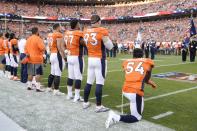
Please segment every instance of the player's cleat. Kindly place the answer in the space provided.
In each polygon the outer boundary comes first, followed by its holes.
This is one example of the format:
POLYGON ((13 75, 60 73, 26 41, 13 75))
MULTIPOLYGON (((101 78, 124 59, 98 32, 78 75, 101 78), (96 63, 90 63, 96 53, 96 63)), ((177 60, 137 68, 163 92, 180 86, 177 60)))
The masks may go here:
POLYGON ((110 109, 105 107, 102 105, 100 106, 96 106, 95 112, 98 113, 102 112, 106 112, 110 110, 110 109))
POLYGON ((30 87, 27 87, 27 90, 34 90, 30 87))
POLYGON ((105 127, 108 128, 112 125, 118 122, 120 118, 120 116, 116 114, 112 111, 110 111, 107 119, 105 123, 105 127))
POLYGON ((45 92, 52 92, 54 90, 51 88, 46 88, 45 92))
POLYGON ((36 92, 44 92, 44 90, 42 89, 36 89, 36 92))
POLYGON ((67 95, 67 100, 72 100, 74 97, 70 95, 67 95))
POLYGON ((74 98, 73 102, 75 103, 80 102, 84 102, 84 99, 80 97, 77 99, 78 98, 74 98))
POLYGON ((88 102, 84 102, 83 105, 83 109, 86 109, 90 107, 92 105, 88 102))
POLYGON ((53 95, 61 96, 62 95, 66 95, 58 90, 54 90, 53 93, 53 95))

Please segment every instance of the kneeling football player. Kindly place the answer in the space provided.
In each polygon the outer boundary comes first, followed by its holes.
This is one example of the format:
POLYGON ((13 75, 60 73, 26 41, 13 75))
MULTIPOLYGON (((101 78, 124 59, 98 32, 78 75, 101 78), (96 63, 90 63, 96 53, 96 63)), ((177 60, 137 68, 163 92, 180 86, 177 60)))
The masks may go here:
POLYGON ((106 126, 106 128, 108 128, 113 124, 120 121, 127 123, 132 123, 137 122, 142 119, 142 114, 144 106, 144 85, 145 83, 152 86, 154 88, 156 88, 156 84, 152 81, 150 80, 151 76, 151 71, 154 66, 154 64, 152 60, 150 59, 143 58, 143 53, 142 49, 137 49, 134 49, 133 55, 133 59, 129 59, 124 61, 122 65, 125 73, 125 80, 122 91, 124 96, 130 101, 130 108, 131 114, 127 115, 120 115, 116 114, 112 111, 109 112, 109 114, 108 119, 107 119, 105 124, 106 126))

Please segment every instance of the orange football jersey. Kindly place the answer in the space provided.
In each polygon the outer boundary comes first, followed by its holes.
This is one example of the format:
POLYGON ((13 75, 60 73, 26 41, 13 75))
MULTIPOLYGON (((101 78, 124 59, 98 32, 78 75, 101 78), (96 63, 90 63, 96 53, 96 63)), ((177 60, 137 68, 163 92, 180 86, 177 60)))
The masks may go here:
POLYGON ((129 59, 123 62, 123 65, 122 65, 125 72, 125 81, 123 87, 123 92, 128 93, 136 93, 141 96, 144 96, 144 80, 147 72, 151 70, 154 66, 154 62, 150 59, 140 58, 136 59, 129 59))
POLYGON ((4 41, 3 38, 0 38, 0 55, 4 55, 5 51, 4 45, 4 41))
POLYGON ((10 42, 6 39, 5 41, 4 39, 4 43, 5 53, 8 54, 10 50, 9 43, 10 42))
POLYGON ((57 39, 59 38, 63 38, 63 35, 59 32, 55 32, 53 33, 49 33, 48 36, 47 40, 50 48, 51 53, 57 53, 58 52, 57 45, 57 39))
POLYGON ((80 38, 83 38, 83 32, 78 30, 73 30, 65 32, 64 39, 64 40, 66 44, 66 49, 67 49, 69 53, 68 53, 69 55, 78 56, 82 56, 83 54, 83 47, 84 46, 80 45, 80 38))
POLYGON ((85 40, 88 51, 88 56, 91 57, 102 58, 106 58, 106 56, 105 47, 102 41, 102 37, 104 36, 108 36, 108 30, 106 28, 100 27, 96 27, 98 28, 90 28, 85 30, 84 33, 84 40, 85 40))

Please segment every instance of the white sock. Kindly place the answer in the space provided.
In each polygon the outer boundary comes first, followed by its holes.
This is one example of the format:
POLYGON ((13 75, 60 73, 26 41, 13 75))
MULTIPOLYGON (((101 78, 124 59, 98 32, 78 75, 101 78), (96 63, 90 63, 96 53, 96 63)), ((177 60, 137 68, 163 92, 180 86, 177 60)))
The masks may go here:
POLYGON ((4 74, 2 70, 0 70, 0 76, 1 78, 4 74))
POLYGON ((116 121, 120 121, 120 115, 116 114, 115 113, 114 117, 116 121))
POLYGON ((27 87, 33 88, 32 87, 32 82, 30 81, 27 82, 27 87))
POLYGON ((75 99, 79 99, 80 97, 80 89, 75 89, 75 99))
POLYGON ((70 97, 74 96, 72 94, 72 86, 67 86, 67 87, 68 96, 72 96, 70 97))
POLYGON ((36 85, 36 81, 35 77, 33 77, 32 82, 32 84, 36 85))

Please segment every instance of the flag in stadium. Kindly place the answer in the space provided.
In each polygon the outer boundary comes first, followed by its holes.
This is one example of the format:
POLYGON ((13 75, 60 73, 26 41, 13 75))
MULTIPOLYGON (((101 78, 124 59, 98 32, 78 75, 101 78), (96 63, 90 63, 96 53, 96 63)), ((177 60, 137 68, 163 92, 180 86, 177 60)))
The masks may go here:
POLYGON ((193 37, 191 36, 196 35, 196 30, 195 25, 193 19, 193 17, 190 21, 190 37, 193 37))

